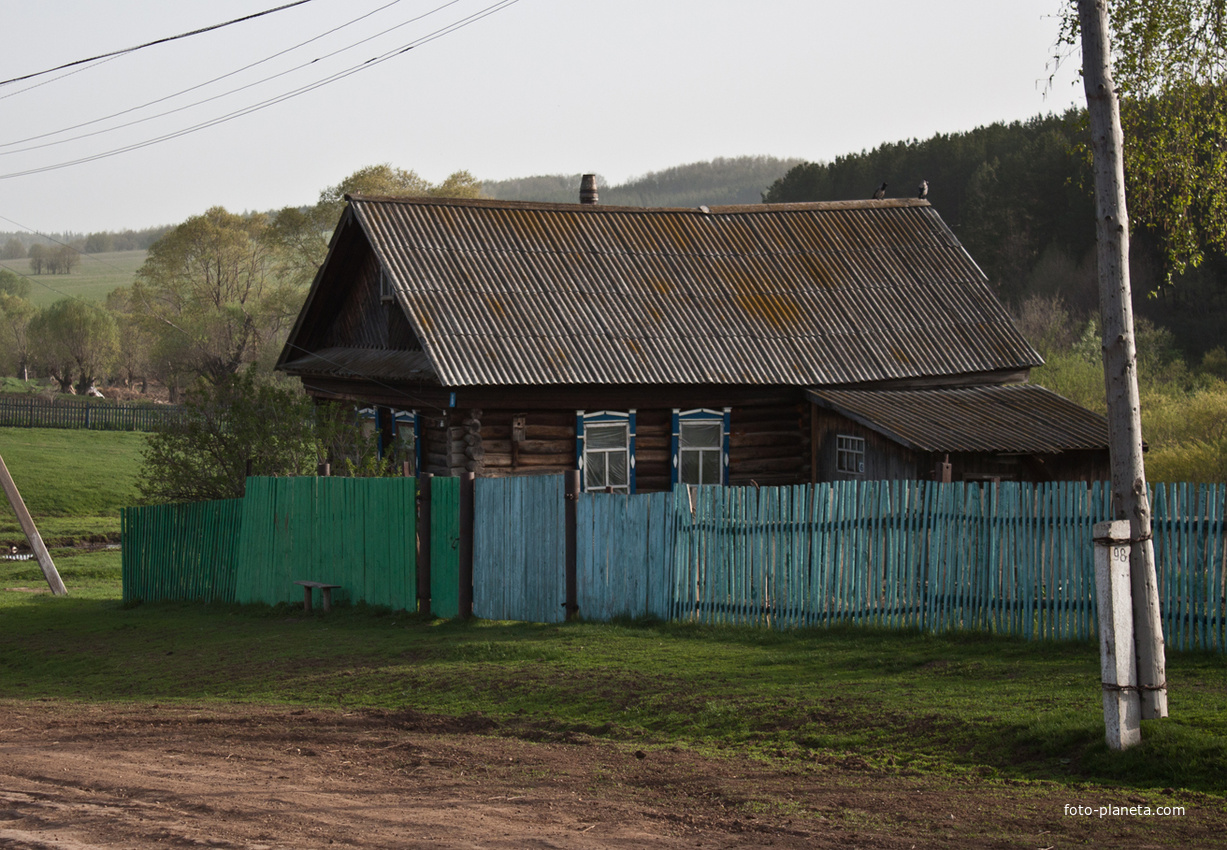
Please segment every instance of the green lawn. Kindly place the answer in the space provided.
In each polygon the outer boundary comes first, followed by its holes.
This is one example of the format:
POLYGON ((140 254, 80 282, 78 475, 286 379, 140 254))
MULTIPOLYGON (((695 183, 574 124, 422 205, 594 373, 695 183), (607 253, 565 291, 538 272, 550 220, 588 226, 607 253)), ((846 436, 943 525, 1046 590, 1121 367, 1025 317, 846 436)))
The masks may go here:
MULTIPOLYGON (((1144 744, 1126 753, 1112 753, 1104 746, 1097 648, 1087 643, 1039 643, 972 635, 939 636, 860 629, 790 632, 652 624, 556 625, 428 621, 411 614, 343 607, 326 616, 289 608, 165 604, 124 607, 119 600, 119 555, 105 552, 60 556, 57 562, 71 597, 57 598, 24 590, 0 591, 0 693, 23 697, 159 703, 172 700, 293 704, 323 708, 402 708, 488 723, 491 732, 555 741, 588 735, 648 748, 685 747, 709 752, 736 751, 803 766, 853 758, 878 767, 932 774, 1049 781, 1072 786, 1086 781, 1154 789, 1181 788, 1227 796, 1227 665, 1221 655, 1170 654, 1171 719, 1144 723, 1144 744)), ((0 564, 0 587, 38 588, 43 580, 36 563, 0 564)))
MULTIPOLYGON (((137 480, 146 436, 141 433, 51 429, 0 428, 0 452, 45 540, 51 545, 85 539, 117 539, 119 528, 119 509, 137 501, 137 480)), ((24 544, 24 537, 6 500, 0 507, 0 545, 24 544)))
POLYGON ((32 285, 31 300, 38 306, 45 306, 69 295, 93 301, 104 301, 108 293, 117 287, 131 285, 135 277, 136 270, 143 264, 147 251, 135 250, 82 255, 80 263, 72 273, 66 275, 30 274, 29 259, 5 261, 5 266, 20 274, 27 275, 32 285))

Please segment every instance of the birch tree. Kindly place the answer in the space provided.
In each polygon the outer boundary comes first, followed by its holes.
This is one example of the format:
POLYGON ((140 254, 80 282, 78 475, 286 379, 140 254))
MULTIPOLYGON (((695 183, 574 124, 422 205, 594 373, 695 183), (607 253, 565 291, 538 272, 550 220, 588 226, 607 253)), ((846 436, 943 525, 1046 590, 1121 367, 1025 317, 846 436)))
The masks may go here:
POLYGON ((1200 263, 1206 249, 1227 247, 1227 156, 1224 152, 1226 122, 1219 106, 1227 54, 1227 0, 1072 0, 1064 19, 1064 41, 1082 46, 1083 79, 1091 125, 1094 164, 1103 349, 1112 459, 1112 483, 1116 515, 1131 522, 1131 576, 1139 681, 1143 718, 1167 717, 1165 654, 1160 621, 1149 502, 1143 461, 1136 354, 1128 260, 1130 227, 1125 178, 1126 156, 1141 222, 1160 235, 1169 274, 1200 263), (1114 59, 1122 74, 1114 80, 1114 59))

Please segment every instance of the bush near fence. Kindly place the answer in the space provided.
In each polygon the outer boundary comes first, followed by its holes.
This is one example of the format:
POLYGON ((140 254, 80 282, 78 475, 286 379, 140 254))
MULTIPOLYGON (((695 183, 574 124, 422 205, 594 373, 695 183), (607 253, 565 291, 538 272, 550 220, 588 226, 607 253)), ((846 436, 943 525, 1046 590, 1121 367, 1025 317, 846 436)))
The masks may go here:
MULTIPOLYGON (((489 618, 555 622, 565 618, 564 584, 573 568, 580 617, 604 621, 621 616, 787 628, 849 623, 932 630, 968 629, 1046 639, 1091 639, 1097 634, 1092 531, 1094 524, 1111 517, 1110 491, 1103 484, 1063 483, 940 484, 922 481, 853 482, 768 488, 698 488, 646 495, 583 494, 576 505, 575 565, 566 564, 564 493, 558 476, 475 480, 472 546, 473 614, 489 618)), ((292 601, 294 578, 345 579, 353 598, 404 608, 414 608, 412 480, 268 479, 271 490, 243 504, 238 560, 247 568, 245 601, 292 601)), ((1227 485, 1159 484, 1152 489, 1153 529, 1163 623, 1168 646, 1227 650, 1227 595, 1223 525, 1227 485)), ((459 527, 456 479, 433 479, 431 591, 451 617, 456 612, 459 527)), ((209 560, 181 552, 195 545, 211 551, 220 545, 208 535, 240 535, 222 523, 206 526, 185 521, 163 530, 163 570, 171 573, 209 560)), ((129 597, 129 535, 137 509, 125 510, 125 598, 129 597)), ((183 592, 209 583, 163 576, 158 587, 186 588, 183 592)))
POLYGON ((179 422, 183 414, 179 406, 155 405, 97 400, 73 400, 58 398, 52 401, 36 397, 0 397, 0 427, 56 428, 125 431, 153 431, 179 422))

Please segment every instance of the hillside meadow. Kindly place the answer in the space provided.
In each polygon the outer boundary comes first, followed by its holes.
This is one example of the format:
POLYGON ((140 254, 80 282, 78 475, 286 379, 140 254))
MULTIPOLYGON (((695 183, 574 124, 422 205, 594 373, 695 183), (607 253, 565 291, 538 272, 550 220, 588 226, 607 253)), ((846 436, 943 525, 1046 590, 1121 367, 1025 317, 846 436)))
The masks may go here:
POLYGON ((29 259, 9 260, 4 261, 5 267, 25 276, 31 284, 30 300, 37 306, 44 307, 64 297, 76 297, 97 302, 104 302, 108 294, 117 287, 131 285, 139 268, 143 264, 147 252, 142 250, 131 250, 93 254, 80 254, 80 264, 69 274, 31 274, 29 259))

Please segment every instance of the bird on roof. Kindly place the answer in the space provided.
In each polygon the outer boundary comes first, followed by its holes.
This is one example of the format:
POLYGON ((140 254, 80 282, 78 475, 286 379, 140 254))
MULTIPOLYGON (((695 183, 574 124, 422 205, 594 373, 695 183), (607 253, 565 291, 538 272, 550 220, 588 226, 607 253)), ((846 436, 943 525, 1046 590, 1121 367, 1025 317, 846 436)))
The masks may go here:
POLYGON ((927 180, 922 180, 919 186, 918 191, 918 199, 927 199, 928 190, 929 186, 927 180))
POLYGON ((875 191, 873 194, 873 199, 883 199, 886 193, 887 183, 883 182, 875 191))

